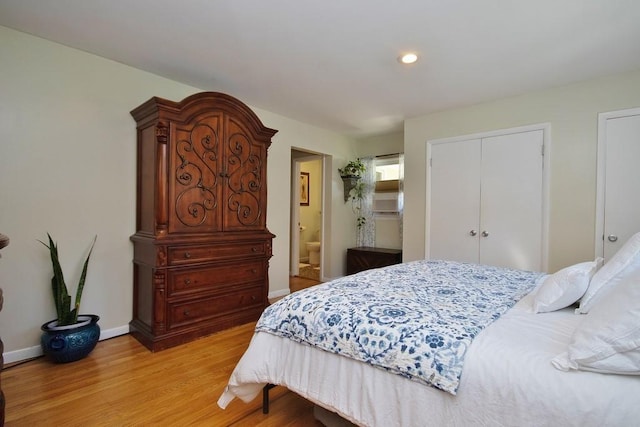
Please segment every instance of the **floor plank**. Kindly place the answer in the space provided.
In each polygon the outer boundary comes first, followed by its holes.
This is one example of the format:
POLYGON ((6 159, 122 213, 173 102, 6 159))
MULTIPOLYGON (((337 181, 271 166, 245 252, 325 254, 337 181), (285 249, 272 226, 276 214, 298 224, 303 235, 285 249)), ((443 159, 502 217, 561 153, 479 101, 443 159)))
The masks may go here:
POLYGON ((322 282, 308 278, 299 276, 292 276, 289 281, 290 285, 289 284, 290 292, 294 292, 303 289, 316 285, 322 282))

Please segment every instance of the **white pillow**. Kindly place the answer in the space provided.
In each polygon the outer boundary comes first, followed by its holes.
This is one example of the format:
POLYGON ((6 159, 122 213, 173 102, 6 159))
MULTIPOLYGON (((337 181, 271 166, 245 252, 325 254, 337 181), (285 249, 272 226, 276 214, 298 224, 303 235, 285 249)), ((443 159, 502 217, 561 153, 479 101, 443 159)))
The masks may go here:
POLYGON ((640 232, 632 236, 615 255, 602 266, 594 275, 585 294, 583 296, 578 309, 576 309, 576 313, 584 314, 588 313, 598 299, 618 284, 625 274, 630 274, 636 269, 640 269, 640 232))
POLYGON ((580 263, 562 269, 557 272, 546 277, 534 296, 533 307, 533 313, 539 313, 555 311, 569 306, 579 300, 585 293, 592 277, 597 270, 602 264, 603 258, 598 258, 594 261, 580 263))
POLYGON ((636 270, 633 274, 628 275, 613 289, 604 296, 590 311, 574 332, 568 347, 568 351, 555 357, 551 362, 556 368, 566 371, 573 369, 617 374, 640 375, 640 270, 636 270))

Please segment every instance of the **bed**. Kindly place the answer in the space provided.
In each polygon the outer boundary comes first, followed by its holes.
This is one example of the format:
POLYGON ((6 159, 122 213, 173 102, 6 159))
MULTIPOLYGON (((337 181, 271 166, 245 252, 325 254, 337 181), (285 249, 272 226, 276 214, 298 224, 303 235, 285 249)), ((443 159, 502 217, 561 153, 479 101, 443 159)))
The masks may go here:
POLYGON ((247 402, 259 395, 267 384, 281 385, 354 424, 366 426, 458 426, 483 425, 532 426, 550 425, 611 426, 637 425, 640 413, 640 232, 630 249, 622 250, 603 267, 598 260, 574 265, 551 275, 448 261, 417 261, 359 273, 291 294, 264 310, 249 347, 234 370, 217 404, 224 409, 235 397, 247 402), (357 310, 367 314, 358 320, 354 317, 357 310), (422 303, 428 307, 425 312, 415 308, 422 303), (409 289, 402 284, 413 276, 409 289), (431 324, 424 331, 420 322, 431 324), (341 322, 342 329, 330 329, 341 322))

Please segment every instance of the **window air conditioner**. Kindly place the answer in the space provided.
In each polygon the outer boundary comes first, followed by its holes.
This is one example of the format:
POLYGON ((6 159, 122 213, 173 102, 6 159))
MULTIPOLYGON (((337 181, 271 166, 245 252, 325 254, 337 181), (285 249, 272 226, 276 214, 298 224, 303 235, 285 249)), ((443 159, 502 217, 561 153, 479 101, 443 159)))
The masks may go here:
POLYGON ((374 213, 397 213, 401 211, 401 202, 400 193, 396 192, 387 192, 385 193, 374 193, 373 198, 373 207, 372 209, 374 213))

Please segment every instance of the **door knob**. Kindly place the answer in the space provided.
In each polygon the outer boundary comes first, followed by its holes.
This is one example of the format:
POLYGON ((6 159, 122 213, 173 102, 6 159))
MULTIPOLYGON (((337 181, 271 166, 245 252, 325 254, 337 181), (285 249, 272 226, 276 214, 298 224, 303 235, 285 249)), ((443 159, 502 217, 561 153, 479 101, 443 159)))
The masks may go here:
POLYGON ((477 235, 477 231, 475 230, 470 230, 469 233, 470 236, 475 236, 477 235))
POLYGON ((615 242, 619 239, 618 238, 616 235, 609 235, 608 238, 609 241, 611 242, 615 242))
POLYGON ((482 237, 488 237, 489 235, 490 234, 486 231, 482 231, 482 234, 481 232, 482 237))

